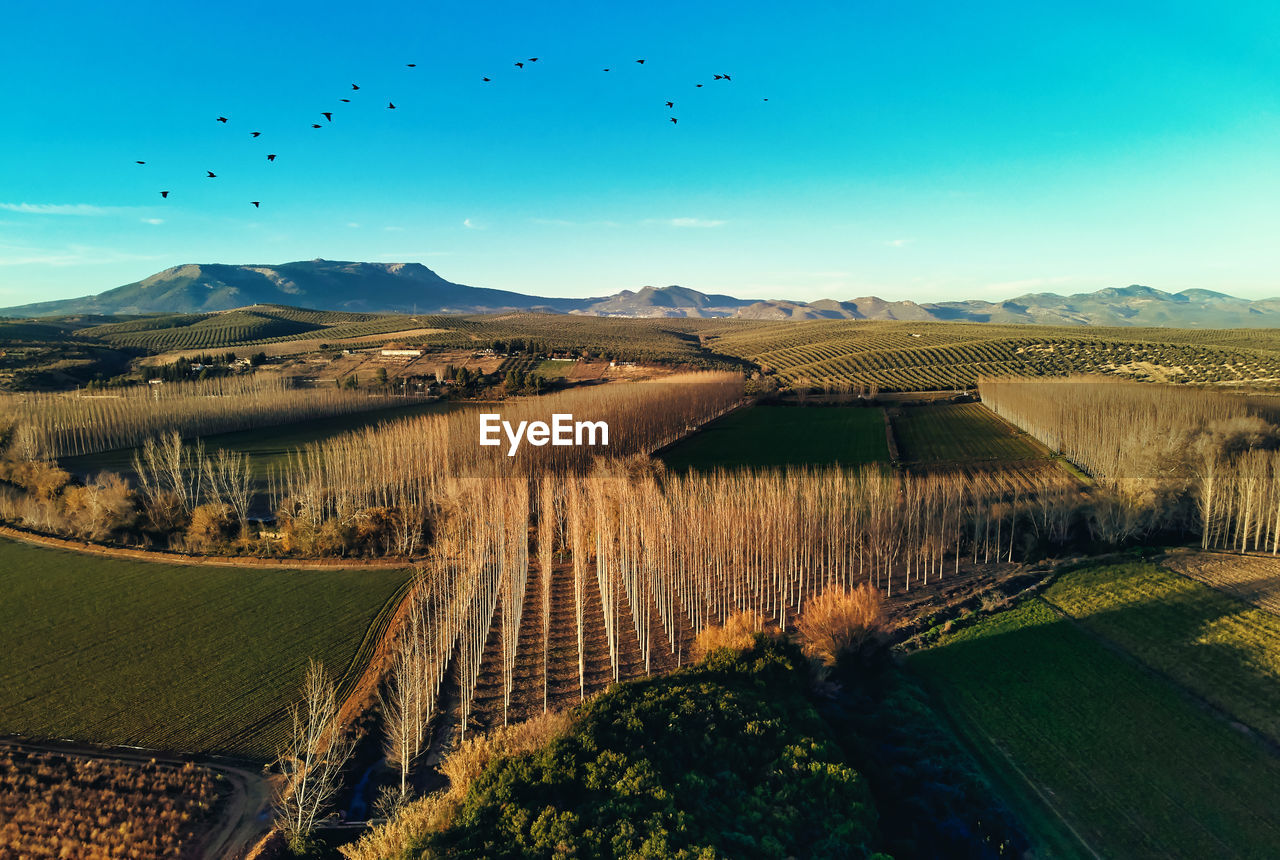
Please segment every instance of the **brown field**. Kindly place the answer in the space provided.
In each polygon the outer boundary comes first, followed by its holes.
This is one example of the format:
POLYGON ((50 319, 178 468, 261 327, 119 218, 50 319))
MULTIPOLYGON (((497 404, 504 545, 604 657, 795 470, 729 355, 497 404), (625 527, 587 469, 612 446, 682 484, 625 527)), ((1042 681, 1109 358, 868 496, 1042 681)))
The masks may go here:
POLYGON ((0 744, 0 858, 151 858, 200 856, 201 843, 213 825, 216 809, 229 789, 218 774, 193 764, 175 765, 147 762, 127 762, 60 752, 25 749, 13 744, 0 744))
POLYGON ((1280 557, 1215 552, 1176 551, 1167 555, 1162 562, 1170 569, 1248 602, 1268 612, 1280 615, 1280 557))

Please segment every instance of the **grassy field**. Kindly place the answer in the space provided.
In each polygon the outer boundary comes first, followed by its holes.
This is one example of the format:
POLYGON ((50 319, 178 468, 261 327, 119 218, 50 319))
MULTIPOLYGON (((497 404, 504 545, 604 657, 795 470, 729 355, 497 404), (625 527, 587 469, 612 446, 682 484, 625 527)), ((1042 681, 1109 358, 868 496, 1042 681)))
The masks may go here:
POLYGON ((661 457, 670 469, 684 470, 691 467, 703 470, 749 466, 824 465, 837 463, 848 466, 889 461, 883 410, 869 407, 824 407, 756 406, 735 412, 716 421, 665 452, 661 457))
POLYGON ((1031 437, 1018 433, 979 403, 939 403, 926 405, 902 407, 891 412, 891 420, 901 459, 905 462, 919 464, 990 461, 1018 461, 1048 458, 1049 453, 1031 437))
MULTIPOLYGON (((287 461, 289 453, 307 444, 357 429, 400 418, 446 411, 452 408, 458 408, 458 404, 445 401, 433 401, 312 420, 302 423, 278 425, 206 436, 203 440, 208 451, 224 448, 252 455, 254 466, 260 476, 269 465, 283 466, 287 461)), ((83 475, 103 470, 131 474, 134 453, 138 449, 128 448, 60 459, 60 465, 74 474, 83 475)))
POLYGON ((350 685, 362 669, 356 655, 367 655, 366 632, 384 615, 407 580, 407 572, 390 570, 304 571, 192 567, 108 559, 0 540, 0 645, 6 658, 0 664, 0 732, 91 742, 269 757, 282 725, 283 709, 295 699, 308 658, 317 658, 350 685))
POLYGON ((1034 598, 944 640, 942 645, 911 657, 909 666, 923 676, 1033 834, 1042 856, 1089 856, 1090 850, 1106 857, 1240 857, 1268 855, 1280 837, 1280 761, 1225 723, 1188 701, 1173 685, 1153 676, 1060 616, 1047 603, 1034 598))
POLYGON ((1063 577, 1046 591, 1044 600, 1081 622, 1086 629, 1124 649, 1143 663, 1230 714, 1233 718, 1280 742, 1280 617, 1151 563, 1137 562, 1088 568, 1063 577))

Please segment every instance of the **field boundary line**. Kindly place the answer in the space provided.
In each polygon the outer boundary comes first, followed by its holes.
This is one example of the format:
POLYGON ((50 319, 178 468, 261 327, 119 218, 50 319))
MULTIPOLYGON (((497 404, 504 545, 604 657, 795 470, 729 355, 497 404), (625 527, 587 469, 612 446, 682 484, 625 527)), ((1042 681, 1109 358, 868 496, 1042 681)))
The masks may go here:
POLYGON ((402 569, 414 564, 415 558, 379 559, 340 558, 328 559, 314 558, 310 559, 266 558, 247 556, 199 556, 167 550, 151 550, 112 546, 54 536, 6 525, 0 525, 0 536, 27 544, 108 558, 190 566, 276 569, 285 570, 402 569))
MULTIPOLYGON (((1032 791, 1043 807, 1053 815, 1086 853, 1097 860, 1104 859, 1067 819, 1056 804, 1047 796, 1044 789, 1026 773, 998 743, 979 725, 978 721, 970 718, 960 719, 955 710, 965 711, 962 704, 956 703, 950 706, 944 704, 933 682, 925 685, 935 703, 935 710, 940 713, 956 735, 963 740, 967 739, 968 745, 979 760, 997 756, 1020 781, 1032 791)), ((1007 780, 997 777, 998 782, 1011 782, 1007 780)))

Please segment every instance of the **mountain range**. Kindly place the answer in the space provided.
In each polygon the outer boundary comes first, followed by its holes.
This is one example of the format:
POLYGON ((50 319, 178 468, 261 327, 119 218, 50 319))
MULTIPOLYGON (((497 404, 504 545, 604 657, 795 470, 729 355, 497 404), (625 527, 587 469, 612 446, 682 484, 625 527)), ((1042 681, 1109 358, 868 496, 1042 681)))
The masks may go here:
POLYGON ((1189 289, 1174 294, 1138 284, 1064 296, 1052 293, 1032 293, 997 302, 975 300, 933 303, 885 300, 874 296, 838 301, 753 300, 700 292, 680 286, 653 287, 590 298, 552 298, 456 284, 417 263, 370 263, 316 260, 272 265, 187 264, 167 269, 142 280, 87 297, 35 303, 0 310, 0 316, 21 318, 88 314, 117 315, 222 311, 256 304, 283 304, 322 310, 443 314, 464 314, 530 311, 638 318, 683 317, 771 320, 845 319, 1014 323, 1061 325, 1153 326, 1217 328, 1280 327, 1280 298, 1248 300, 1205 289, 1189 289))

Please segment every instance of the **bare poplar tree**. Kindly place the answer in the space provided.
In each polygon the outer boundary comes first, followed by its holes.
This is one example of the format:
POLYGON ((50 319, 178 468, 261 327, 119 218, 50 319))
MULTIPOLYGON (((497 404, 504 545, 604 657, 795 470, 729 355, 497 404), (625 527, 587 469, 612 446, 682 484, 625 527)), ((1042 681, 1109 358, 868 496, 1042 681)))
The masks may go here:
POLYGON ((304 681, 301 701, 289 708, 290 728, 284 746, 278 750, 275 765, 285 777, 273 801, 278 825, 292 842, 306 838, 327 809, 340 784, 340 775, 353 751, 354 740, 339 723, 339 704, 336 687, 321 663, 311 660, 304 681))

